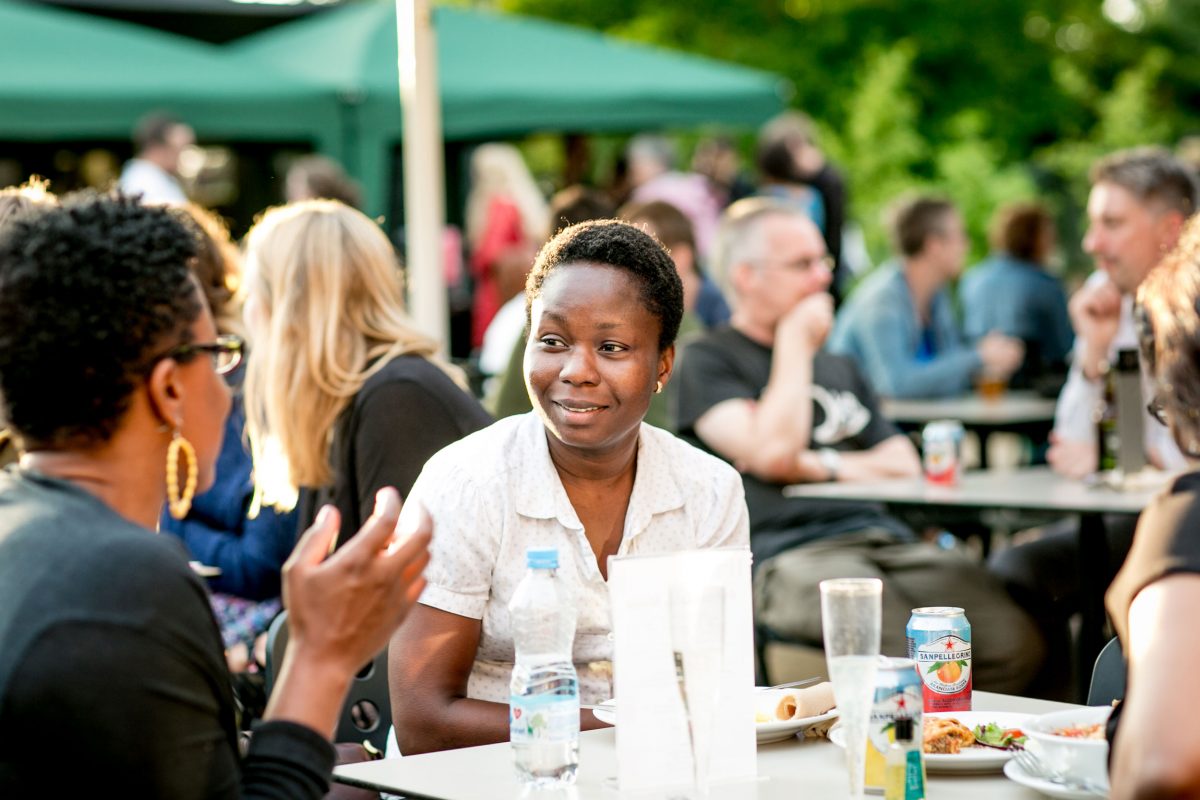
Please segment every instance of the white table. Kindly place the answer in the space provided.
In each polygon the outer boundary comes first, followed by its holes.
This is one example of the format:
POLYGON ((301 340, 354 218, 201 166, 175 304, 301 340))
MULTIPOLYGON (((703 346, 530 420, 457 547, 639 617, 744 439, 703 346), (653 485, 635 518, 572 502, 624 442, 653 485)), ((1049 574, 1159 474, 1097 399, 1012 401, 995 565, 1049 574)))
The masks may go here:
POLYGON ((1133 490, 1118 490, 1099 484, 1094 485, 1061 476, 1044 466, 1009 470, 968 471, 957 486, 949 487, 930 484, 922 478, 851 482, 795 484, 784 488, 784 496, 967 508, 1002 508, 1084 514, 1120 513, 1138 514, 1166 484, 1167 476, 1163 474, 1161 483, 1155 483, 1133 490))
MULTIPOLYGON (((403 758, 340 766, 335 771, 335 781, 393 793, 409 798, 431 800, 499 800, 522 797, 522 789, 515 775, 510 747, 504 743, 403 758)), ((752 783, 713 787, 712 800, 827 800, 846 796, 848 787, 843 751, 826 740, 793 740, 758 747, 758 780, 752 783)), ((617 766, 614 729, 583 732, 580 742, 580 767, 574 792, 547 795, 575 800, 612 800, 622 796, 614 787, 617 766)), ((1018 785, 997 773, 985 775, 951 775, 930 773, 928 789, 929 800, 1031 800, 1042 796, 1018 785)), ((1067 704, 981 692, 974 693, 974 710, 1027 712, 1032 715, 1072 707, 1067 704)))
POLYGON ((986 426, 1001 427, 1048 423, 1053 421, 1057 400, 1043 397, 1031 391, 1010 391, 998 398, 989 400, 975 394, 952 398, 930 399, 907 399, 885 398, 881 401, 883 413, 890 419, 900 424, 915 425, 941 419, 955 419, 967 426, 986 426))
POLYGON ((1056 405, 1056 399, 1043 397, 1031 391, 1010 391, 998 398, 986 399, 977 394, 951 398, 929 399, 906 399, 884 398, 881 402, 883 414, 907 431, 917 431, 928 422, 945 419, 961 421, 965 429, 974 431, 980 440, 980 462, 982 467, 987 468, 988 439, 994 432, 1005 431, 1024 435, 1037 444, 1045 444, 1053 424, 1056 405))
POLYGON ((921 478, 839 483, 794 484, 783 489, 785 496, 950 508, 1004 509, 1057 512, 1079 515, 1079 552, 1082 604, 1082 620, 1077 651, 1082 674, 1086 674, 1104 643, 1103 576, 1109 568, 1109 554, 1104 530, 1106 514, 1136 515, 1146 506, 1157 492, 1167 485, 1170 476, 1163 474, 1136 489, 1118 490, 1099 484, 1094 485, 1060 476, 1047 467, 1031 467, 1010 471, 976 471, 966 473, 957 487, 931 485, 921 478))

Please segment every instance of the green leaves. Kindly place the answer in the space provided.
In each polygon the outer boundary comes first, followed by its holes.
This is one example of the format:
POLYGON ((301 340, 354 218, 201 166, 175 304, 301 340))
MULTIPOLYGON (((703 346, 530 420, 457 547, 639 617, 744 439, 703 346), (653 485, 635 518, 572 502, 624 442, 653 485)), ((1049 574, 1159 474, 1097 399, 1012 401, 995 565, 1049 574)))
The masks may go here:
POLYGON ((1004 728, 995 723, 988 723, 984 725, 976 726, 973 731, 978 744, 1003 749, 1020 749, 1024 744, 1027 738, 1021 730, 1004 728))

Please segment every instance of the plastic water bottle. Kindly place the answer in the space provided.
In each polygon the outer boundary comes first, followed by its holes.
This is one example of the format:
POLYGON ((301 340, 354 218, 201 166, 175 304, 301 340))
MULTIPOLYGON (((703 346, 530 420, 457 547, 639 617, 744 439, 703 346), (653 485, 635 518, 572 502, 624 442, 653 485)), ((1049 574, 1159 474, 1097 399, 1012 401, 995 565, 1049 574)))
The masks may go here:
POLYGON ((527 550, 528 573, 518 586, 509 605, 516 655, 510 690, 510 736, 517 772, 525 783, 541 786, 574 784, 578 764, 579 706, 578 678, 572 659, 576 614, 570 594, 557 578, 558 552, 552 548, 527 550))

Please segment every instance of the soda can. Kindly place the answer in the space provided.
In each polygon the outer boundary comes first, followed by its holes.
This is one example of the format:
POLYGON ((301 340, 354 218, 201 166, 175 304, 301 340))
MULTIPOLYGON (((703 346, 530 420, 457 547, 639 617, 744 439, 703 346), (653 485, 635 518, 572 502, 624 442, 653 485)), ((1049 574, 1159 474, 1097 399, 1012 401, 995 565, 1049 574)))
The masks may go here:
POLYGON ((914 609, 906 628, 908 654, 916 663, 918 673, 923 684, 924 710, 928 712, 969 711, 972 707, 972 656, 971 629, 962 607, 926 607, 914 609))
POLYGON ((913 659, 881 657, 877 673, 875 693, 868 727, 865 766, 865 791, 874 794, 883 794, 886 776, 886 752, 895 740, 895 721, 902 717, 911 718, 920 741, 923 722, 923 686, 913 659))
POLYGON ((961 448, 964 435, 964 428, 960 422, 952 420, 939 420, 926 423, 922 433, 922 448, 925 477, 929 483, 947 486, 953 486, 958 483, 961 473, 961 448))

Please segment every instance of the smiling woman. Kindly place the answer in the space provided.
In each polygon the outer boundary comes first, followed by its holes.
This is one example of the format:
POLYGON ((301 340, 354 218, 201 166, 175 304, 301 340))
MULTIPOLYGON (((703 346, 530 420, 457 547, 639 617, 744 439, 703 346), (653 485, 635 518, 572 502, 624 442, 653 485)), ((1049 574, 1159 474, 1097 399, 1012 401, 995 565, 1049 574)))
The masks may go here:
MULTIPOLYGON (((625 222, 599 221, 567 227, 542 248, 525 289, 530 322, 523 369, 535 411, 503 420, 442 450, 429 461, 410 494, 428 510, 438 527, 427 588, 411 620, 394 637, 389 658, 391 695, 399 745, 405 754, 502 741, 508 737, 508 697, 514 650, 507 604, 523 574, 527 547, 554 547, 560 552, 558 576, 572 587, 577 618, 573 658, 580 677, 581 702, 593 704, 611 695, 611 644, 607 578, 609 557, 748 544, 748 521, 740 479, 730 466, 643 422, 652 395, 670 381, 675 339, 683 309, 680 279, 668 254, 653 238, 625 222)), ((598 726, 590 711, 583 711, 582 726, 598 726)))

